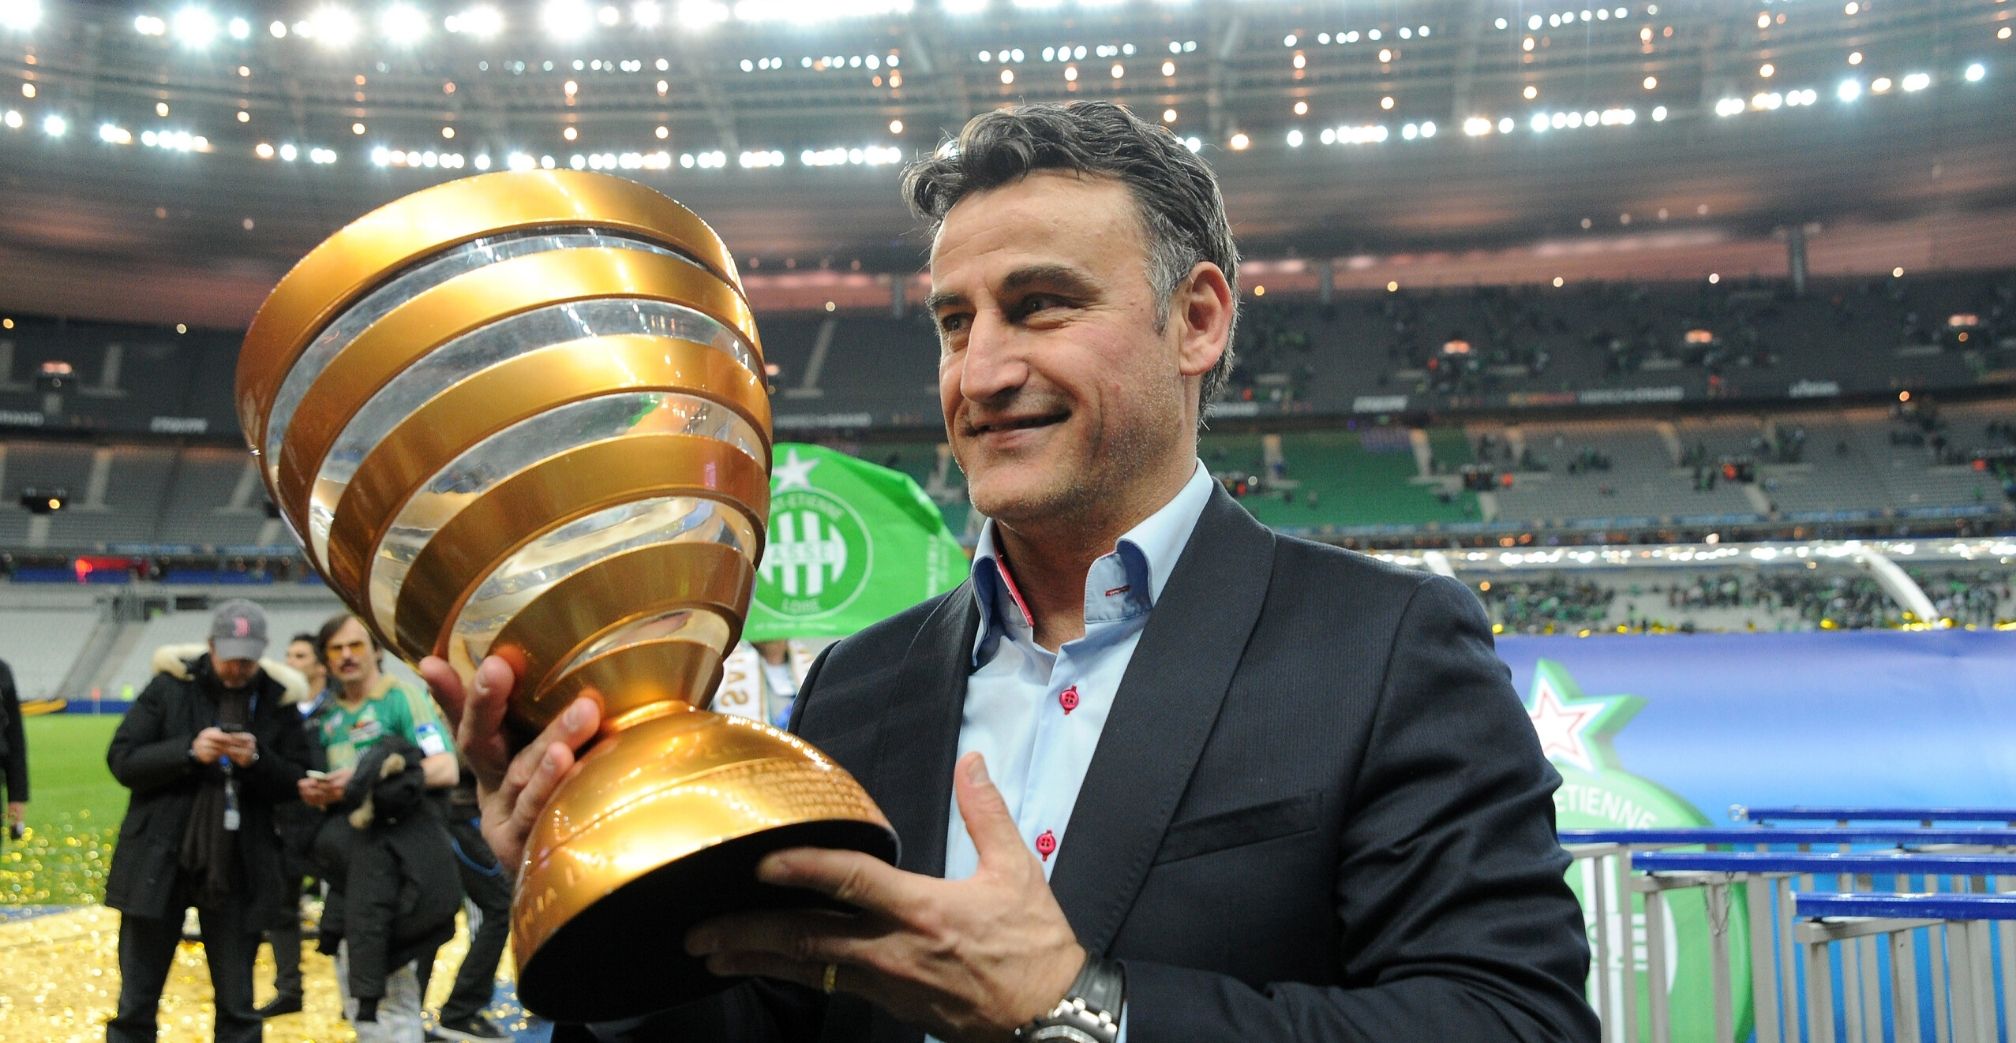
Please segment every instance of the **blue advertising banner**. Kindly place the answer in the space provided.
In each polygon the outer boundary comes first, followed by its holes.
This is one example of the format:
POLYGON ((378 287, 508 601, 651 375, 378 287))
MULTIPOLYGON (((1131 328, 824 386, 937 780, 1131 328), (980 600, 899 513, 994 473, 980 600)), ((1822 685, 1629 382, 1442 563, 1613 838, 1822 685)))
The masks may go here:
POLYGON ((2016 633, 1954 631, 1683 635, 1656 637, 1502 637, 1497 646, 1530 710, 1553 681, 1576 690, 1579 712, 1544 706, 1536 722, 1557 766, 1620 770, 1655 784, 1689 804, 1712 825, 1731 825, 1729 805, 2016 806, 2016 633))
MULTIPOLYGON (((1559 828, 1630 829, 1744 825, 1730 815, 1731 806, 2011 807, 2016 799, 2016 632, 1937 631, 1570 638, 1506 636, 1498 644, 1545 752, 1564 779, 1554 799, 1559 828)), ((1713 929, 1700 888, 1669 893, 1664 919, 1678 971, 1664 984, 1674 1040, 1712 1038, 1710 982, 1706 973, 1711 930, 1726 932, 1736 995, 1737 1039, 1747 1038, 1751 1025, 1748 934, 1754 926, 1740 907, 1713 929)), ((1588 928, 1607 933, 1609 953, 1634 953, 1628 967, 1618 962, 1593 972, 1609 976, 1613 998, 1626 987, 1637 993, 1640 1030, 1647 1029, 1644 902, 1599 882, 1591 862, 1577 862, 1568 879, 1583 901, 1588 928), (1589 891, 1605 889, 1608 909, 1631 908, 1631 917, 1598 923, 1589 891)), ((1615 1024, 1623 1011, 1613 1004, 1604 1017, 1615 1024)))

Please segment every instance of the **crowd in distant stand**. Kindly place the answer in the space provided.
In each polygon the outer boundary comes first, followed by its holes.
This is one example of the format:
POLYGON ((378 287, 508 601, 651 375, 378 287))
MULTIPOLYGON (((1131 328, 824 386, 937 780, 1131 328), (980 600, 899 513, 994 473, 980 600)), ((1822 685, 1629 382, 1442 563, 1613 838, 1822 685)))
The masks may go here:
POLYGON ((1914 573, 1913 577, 1931 600, 1941 619, 1951 619, 1960 625, 1990 626, 2016 616, 2016 589, 2012 589, 2012 577, 2007 574, 1998 575, 1988 570, 1953 569, 1927 574, 1914 573))
MULTIPOLYGON (((1507 632, 1532 634, 1615 630, 1619 625, 1631 632, 1693 632, 1699 630, 1792 630, 1897 628, 1914 621, 1870 576, 1801 570, 1774 570, 1758 573, 1728 571, 1693 575, 1668 584, 1610 585, 1564 572, 1534 578, 1480 582, 1476 587, 1494 622, 1507 632)), ((1942 618, 1957 625, 1990 626, 2016 618, 2012 574, 1983 569, 1949 569, 1913 574, 1942 618)))
MULTIPOLYGON (((1578 372, 1625 376, 1645 371, 1683 369, 1706 374, 1712 390, 1735 371, 1769 369, 1781 365, 1781 330, 1796 299, 1786 279, 1730 278, 1699 285, 1690 297, 1644 283, 1589 281, 1562 288, 1539 285, 1396 289, 1376 297, 1323 305, 1255 300, 1242 313, 1237 345, 1242 357, 1231 394, 1237 399, 1288 400, 1298 394, 1314 373, 1314 356, 1327 346, 1308 317, 1350 328, 1337 339, 1383 343, 1389 366, 1376 379, 1383 386, 1410 379, 1416 391, 1471 395, 1499 388, 1499 374, 1509 374, 1528 390, 1549 373, 1558 351, 1578 372)), ((1896 326, 1897 343, 1966 351, 1993 342, 2016 322, 2016 278, 1982 286, 1956 306, 1949 291, 1901 278, 1874 278, 1861 283, 1834 283, 1816 293, 1838 331, 1896 326), (1979 324, 1964 330, 1950 325, 1953 314, 1975 314, 1979 324)))

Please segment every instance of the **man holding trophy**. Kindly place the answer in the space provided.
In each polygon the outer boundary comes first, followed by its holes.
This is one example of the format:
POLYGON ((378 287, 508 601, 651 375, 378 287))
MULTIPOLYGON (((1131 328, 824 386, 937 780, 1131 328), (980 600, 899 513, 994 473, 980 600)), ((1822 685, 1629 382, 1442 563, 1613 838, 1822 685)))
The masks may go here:
POLYGON ((1545 763, 1474 599, 1458 584, 1272 534, 1216 487, 1196 458, 1200 414, 1229 371, 1238 261, 1214 175, 1167 132, 1106 103, 989 112, 905 176, 907 199, 934 227, 931 271, 947 435, 987 525, 967 583, 836 644, 810 669, 787 736, 749 719, 701 712, 744 619, 768 501, 769 416, 754 325, 726 250, 690 213, 628 181, 566 172, 490 175, 431 188, 363 218, 308 255, 261 309, 240 362, 240 412, 278 502, 320 571, 434 686, 480 784, 486 839, 520 875, 513 921, 521 1000, 561 1024, 555 1039, 901 1041, 1590 1040, 1597 1023, 1581 997, 1588 950, 1551 821, 1556 774, 1545 763), (663 939, 650 960, 631 956, 637 938, 663 939))
MULTIPOLYGON (((1270 534, 1216 489, 1195 457, 1199 411, 1229 370, 1237 259, 1212 173, 1168 134, 1106 104, 987 113, 905 179, 911 204, 936 226, 931 268, 947 432, 980 510, 991 518, 969 584, 838 644, 807 678, 793 729, 860 775, 904 840, 897 867, 859 853, 801 848, 773 853, 757 870, 766 882, 821 892, 859 911, 758 911, 701 923, 684 941, 718 975, 754 977, 719 996, 597 1031, 602 1038, 897 1040, 1093 1040, 1594 1039, 1595 1019, 1580 996, 1588 955, 1551 822, 1555 775, 1542 758, 1475 602, 1459 585, 1270 534)), ((469 690, 438 660, 426 669, 470 748, 487 754, 486 825, 499 852, 520 850, 529 823, 598 721, 586 699, 510 759, 498 726, 511 671, 492 659, 469 690)))

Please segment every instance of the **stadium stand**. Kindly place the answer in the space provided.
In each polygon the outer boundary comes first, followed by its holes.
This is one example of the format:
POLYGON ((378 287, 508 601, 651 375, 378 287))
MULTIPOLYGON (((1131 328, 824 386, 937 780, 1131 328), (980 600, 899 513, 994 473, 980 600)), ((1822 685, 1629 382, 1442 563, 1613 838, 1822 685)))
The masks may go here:
POLYGON ((61 682, 83 652, 99 617, 93 591, 80 587, 0 585, 0 659, 8 663, 14 675, 21 699, 46 699, 63 693, 61 682))
MULTIPOLYGON (((1586 569, 1480 580, 1473 583, 1499 632, 1531 634, 1628 632, 1639 633, 1773 632, 1900 627, 1917 622, 1866 573, 1837 569, 1778 568, 1711 571, 1586 569)), ((1988 626, 2016 621, 2016 570, 2000 565, 1908 570, 1945 617, 1957 625, 1988 626)))

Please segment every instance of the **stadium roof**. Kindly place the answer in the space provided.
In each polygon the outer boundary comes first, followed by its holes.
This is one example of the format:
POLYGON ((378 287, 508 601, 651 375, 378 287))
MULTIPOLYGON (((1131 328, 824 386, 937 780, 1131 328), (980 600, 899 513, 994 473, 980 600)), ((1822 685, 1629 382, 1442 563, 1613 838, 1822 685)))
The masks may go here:
POLYGON ((1618 273, 1660 275, 1666 249, 1755 245, 1790 225, 1889 227, 1836 269, 1887 269, 1904 242, 1914 263, 1965 267, 2016 263, 2015 49, 2007 0, 1734 3, 1680 0, 1596 8, 1474 0, 1341 4, 985 0, 491 5, 0 2, 0 291, 0 308, 125 319, 240 324, 284 268, 330 231, 379 203, 446 178, 515 165, 602 167, 647 181, 686 201, 722 232, 759 291, 779 272, 910 273, 923 259, 923 240, 895 194, 897 163, 935 145, 974 112, 1019 101, 1113 98, 1167 124, 1218 166, 1244 250, 1251 258, 1332 257, 1354 270, 1403 253, 1597 250, 1618 273))

